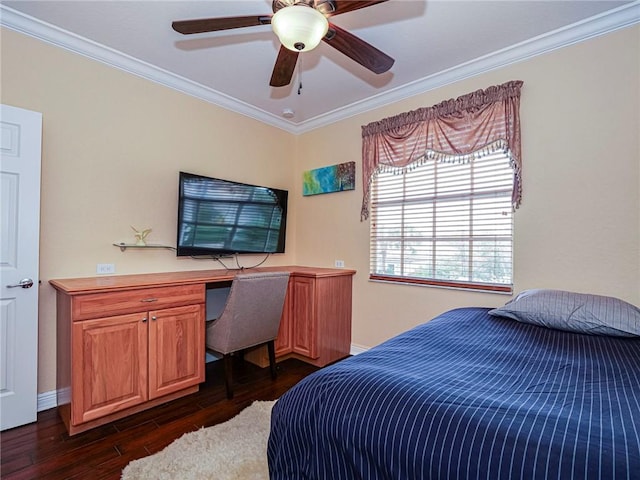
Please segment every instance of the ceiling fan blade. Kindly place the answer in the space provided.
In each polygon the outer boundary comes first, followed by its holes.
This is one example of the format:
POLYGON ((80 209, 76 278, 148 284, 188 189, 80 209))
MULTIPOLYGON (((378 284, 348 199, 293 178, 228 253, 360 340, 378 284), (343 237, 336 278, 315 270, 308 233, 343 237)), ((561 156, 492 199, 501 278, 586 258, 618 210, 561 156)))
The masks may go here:
POLYGON ((389 56, 358 37, 330 23, 328 34, 322 39, 328 44, 371 71, 377 74, 383 73, 389 70, 393 64, 395 60, 389 56))
POLYGON ((328 17, 352 11, 371 6, 388 1, 389 0, 372 0, 368 1, 352 0, 332 0, 335 7, 333 11, 327 12, 326 16, 328 17))
POLYGON ((271 20, 271 15, 256 15, 252 16, 227 17, 215 18, 187 20, 176 21, 172 22, 172 28, 176 31, 183 34, 193 34, 231 29, 270 24, 271 20))
POLYGON ((297 61, 299 53, 288 49, 283 46, 281 46, 275 63, 270 82, 270 86, 277 87, 286 86, 291 82, 297 61))

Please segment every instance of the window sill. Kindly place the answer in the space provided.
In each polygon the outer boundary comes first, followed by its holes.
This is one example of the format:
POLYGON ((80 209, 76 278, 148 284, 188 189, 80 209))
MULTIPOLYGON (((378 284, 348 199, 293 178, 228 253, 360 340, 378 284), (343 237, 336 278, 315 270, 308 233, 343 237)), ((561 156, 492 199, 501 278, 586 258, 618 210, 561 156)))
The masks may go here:
POLYGON ((449 281, 439 281, 427 279, 408 277, 402 277, 374 274, 369 274, 369 280, 372 281, 386 283, 404 284, 416 286, 423 286, 450 289, 469 291, 474 291, 484 293, 493 293, 511 295, 513 292, 513 286, 509 285, 501 285, 477 283, 473 283, 449 281))

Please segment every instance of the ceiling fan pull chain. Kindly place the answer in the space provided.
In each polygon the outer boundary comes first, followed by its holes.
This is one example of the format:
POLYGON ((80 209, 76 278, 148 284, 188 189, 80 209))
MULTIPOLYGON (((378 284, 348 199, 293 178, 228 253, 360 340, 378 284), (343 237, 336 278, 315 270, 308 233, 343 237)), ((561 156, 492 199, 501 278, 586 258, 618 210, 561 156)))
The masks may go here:
POLYGON ((302 87, 302 80, 303 60, 304 56, 300 54, 298 65, 298 84, 299 82, 297 93, 299 95, 301 95, 302 87))

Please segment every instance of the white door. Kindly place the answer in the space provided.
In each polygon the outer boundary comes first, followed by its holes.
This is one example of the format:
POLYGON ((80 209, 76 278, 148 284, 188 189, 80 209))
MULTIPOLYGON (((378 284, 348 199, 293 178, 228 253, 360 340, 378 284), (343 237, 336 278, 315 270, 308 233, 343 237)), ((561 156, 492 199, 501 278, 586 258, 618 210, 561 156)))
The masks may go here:
POLYGON ((0 159, 1 182, 0 195, 1 208, 0 243, 0 431, 35 421, 37 414, 38 300, 39 262, 40 172, 41 158, 42 114, 5 105, 0 105, 1 154, 0 159))

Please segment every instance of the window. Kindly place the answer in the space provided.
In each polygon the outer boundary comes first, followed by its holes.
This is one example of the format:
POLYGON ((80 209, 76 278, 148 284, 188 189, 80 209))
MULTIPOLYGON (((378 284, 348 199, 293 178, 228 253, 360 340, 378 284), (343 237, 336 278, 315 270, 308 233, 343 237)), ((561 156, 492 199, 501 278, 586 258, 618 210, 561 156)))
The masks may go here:
POLYGON ((512 292, 513 213, 520 205, 522 193, 522 166, 519 112, 522 81, 515 80, 474 92, 427 107, 389 117, 362 127, 362 155, 363 193, 361 220, 370 219, 370 279, 504 292, 512 292))
POLYGON ((406 169, 401 173, 381 171, 375 176, 372 183, 370 208, 371 216, 370 275, 372 279, 511 292, 512 276, 512 211, 513 171, 507 154, 499 152, 479 156, 467 162, 450 162, 427 160, 406 169))

